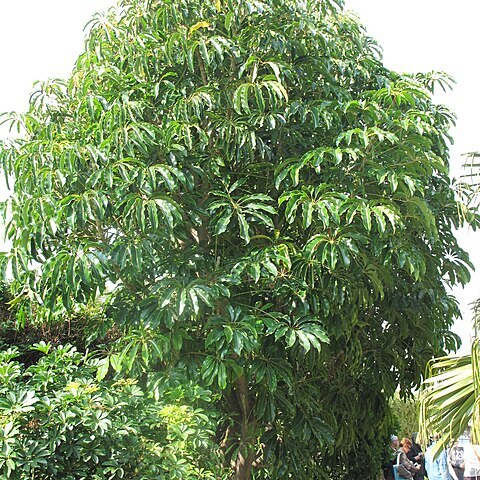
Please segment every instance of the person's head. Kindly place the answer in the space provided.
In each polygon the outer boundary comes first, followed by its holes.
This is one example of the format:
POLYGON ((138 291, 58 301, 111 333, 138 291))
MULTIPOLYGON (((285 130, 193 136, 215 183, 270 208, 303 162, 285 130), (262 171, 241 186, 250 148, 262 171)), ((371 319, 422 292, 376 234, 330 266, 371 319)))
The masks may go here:
POLYGON ((414 432, 412 435, 412 444, 417 444, 418 437, 419 433, 418 432, 414 432))
POLYGON ((398 449, 399 445, 399 440, 397 436, 392 434, 390 438, 391 442, 390 444, 392 448, 397 449, 398 449))
POLYGON ((412 443, 410 439, 406 438, 403 438, 400 444, 405 453, 408 453, 412 447, 412 443))

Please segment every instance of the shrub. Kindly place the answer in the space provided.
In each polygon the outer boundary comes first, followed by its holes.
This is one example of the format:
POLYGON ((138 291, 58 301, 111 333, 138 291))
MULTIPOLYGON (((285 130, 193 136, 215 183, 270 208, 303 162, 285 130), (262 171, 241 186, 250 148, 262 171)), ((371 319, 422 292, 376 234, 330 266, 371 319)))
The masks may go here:
POLYGON ((26 368, 15 359, 19 351, 14 348, 0 352, 0 474, 2 479, 22 480, 31 479, 60 479, 64 480, 83 479, 95 480, 127 478, 132 479, 222 479, 222 473, 209 465, 209 459, 217 457, 211 441, 214 416, 195 406, 208 402, 210 392, 193 385, 188 389, 172 388, 167 378, 164 383, 170 390, 159 397, 159 390, 142 388, 137 380, 129 379, 97 381, 98 362, 94 357, 80 353, 71 345, 53 347, 41 342, 31 348, 43 354, 38 362, 26 368))

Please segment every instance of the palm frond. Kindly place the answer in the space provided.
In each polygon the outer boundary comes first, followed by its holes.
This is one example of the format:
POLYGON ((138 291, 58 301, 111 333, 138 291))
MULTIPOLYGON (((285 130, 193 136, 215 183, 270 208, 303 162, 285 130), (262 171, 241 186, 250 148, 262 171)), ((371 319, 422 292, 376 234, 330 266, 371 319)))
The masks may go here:
POLYGON ((420 397, 421 406, 420 411, 420 426, 421 438, 424 443, 431 434, 439 434, 439 439, 434 448, 434 455, 440 452, 449 445, 451 441, 458 439, 470 424, 472 428, 473 442, 480 442, 480 343, 478 339, 473 342, 471 355, 456 357, 444 357, 433 360, 428 366, 426 378, 422 386, 420 397))
POLYGON ((475 393, 475 402, 473 414, 472 419, 472 430, 473 440, 476 444, 480 444, 480 338, 478 338, 473 342, 472 349, 472 365, 475 393))
POLYGON ((479 335, 480 331, 480 299, 477 299, 473 304, 473 317, 474 325, 475 337, 480 339, 479 335))

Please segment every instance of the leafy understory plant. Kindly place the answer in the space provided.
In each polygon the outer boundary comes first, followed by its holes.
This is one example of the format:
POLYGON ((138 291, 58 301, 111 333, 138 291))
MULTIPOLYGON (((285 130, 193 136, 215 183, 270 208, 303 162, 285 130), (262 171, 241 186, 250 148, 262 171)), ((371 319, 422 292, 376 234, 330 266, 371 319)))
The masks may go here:
POLYGON ((135 480, 159 478, 166 479, 212 479, 225 478, 214 460, 216 454, 212 439, 215 417, 198 407, 199 402, 207 406, 210 392, 198 390, 186 399, 185 391, 171 386, 162 390, 161 400, 155 387, 141 388, 137 380, 127 379, 98 381, 98 359, 87 357, 69 345, 53 347, 42 342, 31 349, 41 353, 40 360, 27 368, 14 359, 18 352, 12 349, 0 352, 0 470, 2 479, 22 480, 32 479, 82 479, 109 480, 125 478, 135 480))

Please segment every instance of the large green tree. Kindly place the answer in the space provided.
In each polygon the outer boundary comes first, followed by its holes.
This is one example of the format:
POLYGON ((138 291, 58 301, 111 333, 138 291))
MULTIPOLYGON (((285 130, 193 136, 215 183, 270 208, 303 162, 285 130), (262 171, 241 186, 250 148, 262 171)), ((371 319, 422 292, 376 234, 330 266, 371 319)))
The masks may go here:
POLYGON ((384 68, 377 45, 337 1, 284 0, 124 0, 119 8, 95 19, 85 47, 69 80, 39 84, 27 113, 12 119, 25 134, 2 149, 0 155, 6 174, 14 179, 7 232, 20 316, 24 297, 37 304, 36 315, 59 315, 100 298, 124 337, 102 366, 102 374, 129 372, 145 380, 183 368, 194 382, 211 387, 224 420, 218 425, 217 440, 235 479, 274 478, 375 478, 379 432, 387 433, 388 399, 399 385, 404 393, 417 384, 429 357, 457 345, 457 338, 448 331, 459 309, 444 285, 468 281, 468 257, 458 246, 451 229, 459 225, 459 208, 448 175, 448 130, 454 118, 447 109, 432 102, 433 86, 449 82, 441 75, 401 75, 384 68))

